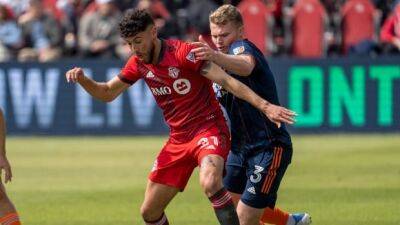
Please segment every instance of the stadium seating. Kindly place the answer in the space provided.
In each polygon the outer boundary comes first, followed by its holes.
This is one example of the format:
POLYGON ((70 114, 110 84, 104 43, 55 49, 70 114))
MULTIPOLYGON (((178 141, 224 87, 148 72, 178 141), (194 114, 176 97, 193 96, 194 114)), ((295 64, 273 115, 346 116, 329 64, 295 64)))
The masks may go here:
POLYGON ((274 20, 271 12, 264 3, 260 0, 243 0, 238 6, 238 8, 242 14, 244 22, 244 32, 245 36, 257 46, 264 54, 269 55, 274 51, 273 36, 272 29, 274 24, 274 20))
POLYGON ((326 48, 326 43, 324 37, 325 30, 327 29, 327 24, 328 20, 326 12, 322 4, 317 0, 298 0, 295 4, 292 10, 287 17, 290 21, 286 23, 287 38, 291 40, 287 42, 290 46, 293 56, 297 57, 310 58, 325 56, 326 48))
POLYGON ((379 14, 374 5, 368 0, 349 0, 342 6, 341 13, 341 17, 342 19, 341 23, 342 45, 342 49, 344 53, 348 52, 349 48, 358 44, 364 41, 372 41, 377 39, 377 30, 376 26, 379 19, 379 14))

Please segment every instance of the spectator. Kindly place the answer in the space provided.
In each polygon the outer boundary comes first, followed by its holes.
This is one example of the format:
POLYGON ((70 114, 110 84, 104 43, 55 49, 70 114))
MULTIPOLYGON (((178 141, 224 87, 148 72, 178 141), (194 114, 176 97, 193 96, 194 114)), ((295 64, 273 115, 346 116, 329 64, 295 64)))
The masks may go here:
POLYGON ((371 0, 373 4, 374 4, 376 8, 380 10, 382 14, 382 19, 386 19, 388 15, 389 13, 390 15, 391 10, 394 6, 398 0, 371 0))
POLYGON ((316 58, 326 56, 328 41, 326 37, 329 21, 326 11, 319 0, 297 0, 291 10, 286 12, 287 13, 286 32, 285 31, 286 39, 286 44, 291 50, 293 56, 305 58, 316 58))
POLYGON ((79 21, 84 10, 88 3, 82 0, 57 0, 57 8, 63 13, 62 25, 65 31, 64 42, 64 52, 69 55, 76 53, 78 48, 78 27, 79 21))
POLYGON ((390 16, 385 21, 380 34, 382 42, 386 43, 384 50, 385 52, 390 53, 399 53, 400 51, 400 4, 398 3, 394 8, 390 16))
POLYGON ((210 0, 205 0, 201 1, 197 0, 191 0, 189 5, 187 9, 188 20, 189 24, 189 30, 187 40, 190 41, 197 41, 200 34, 205 39, 210 46, 214 46, 211 40, 210 32, 209 23, 208 17, 211 12, 215 10, 218 6, 217 4, 210 0))
POLYGON ((107 58, 119 56, 124 58, 125 51, 120 51, 122 45, 122 41, 119 36, 118 25, 121 16, 121 12, 117 8, 112 0, 95 0, 96 7, 94 11, 90 11, 83 15, 79 25, 78 34, 80 51, 81 49, 83 56, 99 57, 103 57, 107 58))
POLYGON ((21 36, 21 31, 17 24, 13 19, 8 10, 5 6, 0 4, 0 62, 9 60, 13 58, 17 50, 20 46, 22 41, 21 36))
POLYGON ((62 50, 61 46, 63 38, 61 26, 59 24, 52 14, 44 12, 41 0, 30 0, 29 6, 26 12, 20 16, 19 21, 18 21, 22 29, 24 44, 23 49, 19 52, 18 59, 21 61, 26 61, 37 60, 41 62, 51 61, 57 59, 61 56, 62 50))
POLYGON ((136 8, 141 9, 145 9, 149 11, 153 18, 156 25, 158 29, 158 33, 159 37, 164 38, 178 37, 179 33, 180 33, 178 24, 177 23, 176 18, 172 17, 170 13, 162 1, 158 0, 141 0, 137 2, 136 8))
POLYGON ((1 4, 8 7, 12 10, 13 13, 15 18, 19 17, 21 15, 28 9, 30 0, 0 0, 0 4, 1 4))
POLYGON ((344 53, 356 54, 360 55, 364 55, 373 53, 377 48, 377 42, 380 13, 375 7, 370 0, 348 0, 341 8, 341 18, 342 49, 344 53))

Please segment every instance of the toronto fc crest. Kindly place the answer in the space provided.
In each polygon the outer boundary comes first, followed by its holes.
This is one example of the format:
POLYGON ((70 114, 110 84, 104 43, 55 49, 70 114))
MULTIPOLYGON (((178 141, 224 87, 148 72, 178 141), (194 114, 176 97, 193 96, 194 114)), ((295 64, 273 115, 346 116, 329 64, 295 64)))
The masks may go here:
POLYGON ((169 76, 175 79, 178 78, 180 70, 177 68, 173 67, 169 67, 168 70, 169 76))

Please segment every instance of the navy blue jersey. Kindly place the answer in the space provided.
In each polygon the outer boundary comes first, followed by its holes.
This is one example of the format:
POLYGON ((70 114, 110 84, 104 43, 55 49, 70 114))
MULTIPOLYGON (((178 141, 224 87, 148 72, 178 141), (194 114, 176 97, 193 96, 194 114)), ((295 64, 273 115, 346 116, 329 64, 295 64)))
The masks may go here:
MULTIPOLYGON (((279 142, 291 147, 291 140, 284 124, 279 128, 273 123, 260 111, 245 101, 240 99, 225 91, 220 89, 217 94, 220 103, 224 106, 231 121, 232 145, 232 151, 237 152, 248 153, 264 149, 269 146, 273 142, 279 142)), ((230 75, 242 82, 250 88, 261 97, 274 104, 279 106, 279 102, 274 78, 268 64, 261 51, 252 43, 246 39, 242 40, 236 41, 230 45, 229 54, 236 55, 244 54, 253 56, 255 60, 255 67, 249 76, 239 76, 231 73, 230 75)))

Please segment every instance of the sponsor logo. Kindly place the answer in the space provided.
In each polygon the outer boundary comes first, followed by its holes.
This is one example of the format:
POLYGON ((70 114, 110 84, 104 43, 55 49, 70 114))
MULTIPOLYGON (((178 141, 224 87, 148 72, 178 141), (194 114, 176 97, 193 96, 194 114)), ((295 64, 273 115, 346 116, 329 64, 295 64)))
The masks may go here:
POLYGON ((153 71, 148 71, 147 75, 146 73, 146 78, 154 78, 155 77, 153 73, 151 72, 153 71))
POLYGON ((151 88, 150 88, 154 96, 158 96, 169 95, 172 93, 171 88, 167 86, 163 86, 165 87, 151 88))
POLYGON ((191 89, 191 85, 189 81, 190 80, 184 79, 179 79, 175 81, 174 80, 173 86, 174 90, 179 94, 183 95, 189 93, 190 89, 191 89))
POLYGON ((169 76, 175 79, 179 76, 180 70, 178 68, 172 67, 170 67, 169 66, 168 71, 169 76))
POLYGON ((187 56, 186 55, 186 59, 194 63, 196 61, 195 58, 195 54, 193 52, 189 52, 187 56))
POLYGON ((233 51, 234 55, 238 55, 244 52, 245 50, 244 46, 240 46, 233 49, 233 51))
POLYGON ((255 188, 253 187, 251 187, 247 189, 248 192, 252 194, 256 194, 255 188))

